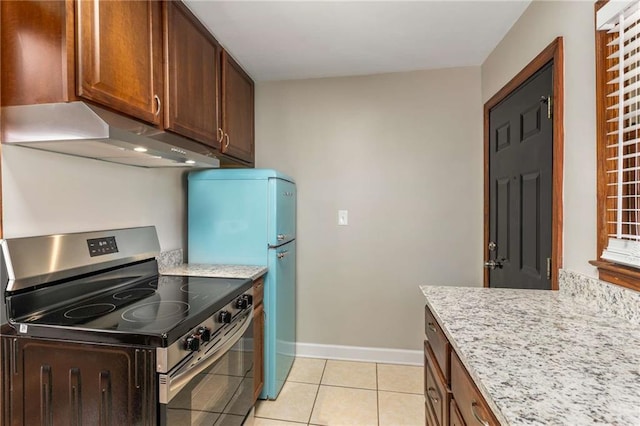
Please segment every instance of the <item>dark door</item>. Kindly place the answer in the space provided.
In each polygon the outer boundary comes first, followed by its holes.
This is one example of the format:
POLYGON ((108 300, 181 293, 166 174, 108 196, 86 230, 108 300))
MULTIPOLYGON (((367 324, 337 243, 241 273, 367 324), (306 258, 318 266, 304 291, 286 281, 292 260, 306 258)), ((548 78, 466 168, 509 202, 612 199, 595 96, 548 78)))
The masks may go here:
POLYGON ((489 271, 489 287, 501 287, 539 289, 551 289, 550 264, 552 241, 552 176, 553 128, 549 105, 553 86, 552 63, 549 63, 525 82, 504 100, 489 112, 489 197, 490 203, 489 222, 489 262, 496 261, 496 268, 489 271))

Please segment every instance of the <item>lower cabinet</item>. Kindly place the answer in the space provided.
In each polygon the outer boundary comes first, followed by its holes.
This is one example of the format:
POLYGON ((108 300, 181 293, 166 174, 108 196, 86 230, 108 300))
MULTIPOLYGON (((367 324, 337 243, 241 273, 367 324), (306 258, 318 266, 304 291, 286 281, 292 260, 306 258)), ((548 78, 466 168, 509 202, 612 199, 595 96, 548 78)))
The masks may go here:
POLYGON ((447 339, 432 313, 425 306, 425 334, 427 339, 424 344, 425 408, 426 426, 447 426, 482 425, 487 426, 500 425, 490 409, 447 339))
POLYGON ((495 425, 500 425, 490 409, 455 352, 451 352, 451 388, 459 411, 460 417, 466 424, 495 425))
POLYGON ((463 426, 466 424, 465 423, 458 409, 456 402, 452 398, 450 405, 450 420, 449 425, 452 426, 463 426))
POLYGON ((433 414, 437 425, 448 425, 448 420, 449 404, 451 397, 451 393, 449 389, 448 384, 443 376, 441 371, 435 360, 435 357, 428 342, 425 346, 426 363, 425 366, 425 397, 432 414, 433 414))
POLYGON ((254 390, 253 399, 255 403, 261 393, 264 383, 264 316, 263 295, 264 279, 260 278, 254 282, 253 286, 254 292, 254 377, 254 390))
POLYGON ((79 425, 83 424, 102 425, 156 425, 156 399, 155 352, 149 349, 60 342, 7 336, 2 338, 2 359, 3 367, 2 392, 3 402, 2 425, 79 425))

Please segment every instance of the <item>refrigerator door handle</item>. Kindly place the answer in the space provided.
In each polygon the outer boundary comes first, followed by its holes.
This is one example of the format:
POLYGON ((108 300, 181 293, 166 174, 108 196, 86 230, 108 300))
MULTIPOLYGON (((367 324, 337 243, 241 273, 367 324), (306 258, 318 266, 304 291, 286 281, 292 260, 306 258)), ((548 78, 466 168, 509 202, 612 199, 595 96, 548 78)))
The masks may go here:
POLYGON ((278 259, 282 259, 288 255, 290 251, 286 250, 277 253, 277 257, 278 259))
POLYGON ((277 236, 277 240, 280 241, 284 241, 287 236, 286 234, 278 234, 277 236))

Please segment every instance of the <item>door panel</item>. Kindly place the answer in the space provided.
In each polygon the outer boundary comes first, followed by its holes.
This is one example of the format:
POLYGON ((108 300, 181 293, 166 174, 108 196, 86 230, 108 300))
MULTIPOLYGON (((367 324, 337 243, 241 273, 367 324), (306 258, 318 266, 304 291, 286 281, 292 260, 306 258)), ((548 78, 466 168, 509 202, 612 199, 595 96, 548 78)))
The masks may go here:
POLYGON ((254 84, 250 77, 244 72, 237 62, 230 57, 226 51, 222 50, 221 60, 222 64, 222 117, 223 127, 226 133, 224 141, 221 145, 221 150, 225 154, 250 163, 254 163, 254 84))
POLYGON ((265 383, 260 398, 276 399, 287 377, 295 357, 296 323, 296 242, 292 241, 284 245, 269 250, 268 272, 265 278, 264 291, 265 330, 264 367, 265 383))
POLYGON ((168 1, 163 3, 164 8, 165 50, 167 57, 165 63, 167 79, 165 94, 165 128, 214 147, 218 149, 218 136, 219 120, 217 107, 219 72, 219 57, 220 47, 207 31, 181 2, 168 1))
POLYGON ((280 179, 269 179, 270 191, 271 196, 269 218, 269 246, 277 246, 283 244, 295 238, 296 228, 296 188, 293 183, 280 179))
POLYGON ((510 177, 505 177, 507 178, 498 179, 496 183, 496 203, 497 207, 496 214, 496 234, 497 252, 498 258, 509 262, 510 227, 511 229, 510 212, 511 186, 510 177))
POLYGON ((161 12, 160 2, 150 1, 127 1, 121 2, 98 0, 77 1, 77 32, 78 58, 77 65, 78 95, 151 123, 160 123, 159 98, 162 89, 161 12))
POLYGON ((522 184, 521 192, 522 196, 521 221, 522 225, 520 229, 521 235, 520 239, 521 243, 520 254, 521 252, 520 265, 522 271, 537 279, 540 278, 539 236, 541 232, 539 219, 540 201, 540 172, 534 172, 522 176, 521 180, 522 184))
POLYGON ((551 257, 553 132, 552 119, 547 113, 546 98, 552 98, 552 63, 549 63, 518 88, 503 101, 492 109, 489 116, 489 191, 490 209, 489 240, 496 243, 496 249, 490 252, 491 259, 502 263, 502 267, 489 272, 489 287, 504 287, 550 289, 551 283, 546 273, 546 259, 551 257))

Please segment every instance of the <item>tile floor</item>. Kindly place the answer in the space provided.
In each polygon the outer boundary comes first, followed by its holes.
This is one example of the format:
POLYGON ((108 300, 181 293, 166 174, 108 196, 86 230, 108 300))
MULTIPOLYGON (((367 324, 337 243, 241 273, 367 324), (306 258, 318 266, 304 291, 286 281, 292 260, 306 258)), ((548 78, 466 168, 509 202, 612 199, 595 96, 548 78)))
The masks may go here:
POLYGON ((320 425, 341 426, 363 425, 368 426, 421 426, 425 425, 423 386, 423 367, 319 359, 297 358, 282 390, 276 401, 259 401, 256 406, 254 426, 320 425))

